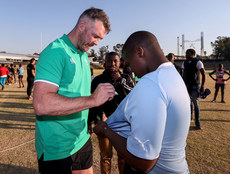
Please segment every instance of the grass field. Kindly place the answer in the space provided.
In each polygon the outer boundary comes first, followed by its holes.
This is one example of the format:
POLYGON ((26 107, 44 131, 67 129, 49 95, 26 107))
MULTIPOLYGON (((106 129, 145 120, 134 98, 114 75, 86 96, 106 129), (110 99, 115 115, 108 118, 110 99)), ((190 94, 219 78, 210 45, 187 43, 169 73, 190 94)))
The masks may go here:
MULTIPOLYGON (((186 154, 190 172, 196 174, 229 174, 230 172, 230 80, 227 84, 227 87, 225 91, 225 104, 220 103, 220 94, 218 95, 216 104, 209 102, 213 99, 214 87, 214 82, 207 74, 206 79, 206 83, 205 87, 207 87, 213 92, 205 100, 200 99, 201 113, 201 123, 204 130, 195 130, 195 126, 192 121, 187 141, 186 154)), ((27 100, 26 92, 26 88, 18 88, 18 84, 7 85, 3 91, 0 90, 0 168, 0 174, 38 174, 36 155, 34 144, 35 120, 35 116, 32 105, 32 101, 27 100)), ((99 151, 96 137, 93 135, 94 157, 94 173, 99 174, 99 151)), ((113 159, 113 164, 112 173, 117 174, 118 172, 115 159, 113 159)), ((98 74, 103 70, 94 70, 94 75, 98 74)))

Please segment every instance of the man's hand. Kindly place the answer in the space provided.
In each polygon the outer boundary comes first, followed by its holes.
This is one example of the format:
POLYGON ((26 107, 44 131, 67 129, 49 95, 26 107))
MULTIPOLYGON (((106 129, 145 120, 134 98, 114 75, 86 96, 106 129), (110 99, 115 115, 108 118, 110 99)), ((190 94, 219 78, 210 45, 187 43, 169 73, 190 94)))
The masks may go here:
POLYGON ((90 139, 91 137, 92 139, 93 133, 92 125, 88 125, 88 131, 90 135, 90 139))
POLYGON ((200 91, 201 94, 205 92, 203 91, 205 91, 203 86, 201 86, 200 91))
POLYGON ((113 80, 115 80, 115 81, 122 76, 120 74, 118 71, 114 71, 111 76, 112 76, 113 80))
POLYGON ((98 124, 93 128, 93 132, 97 135, 99 136, 103 136, 104 138, 104 133, 105 129, 109 128, 108 127, 107 123, 103 121, 102 121, 98 122, 98 124))
POLYGON ((99 106, 103 104, 107 101, 111 101, 113 98, 115 94, 115 88, 109 83, 100 83, 97 87, 95 91, 91 96, 92 97, 93 97, 95 102, 95 106, 99 106))

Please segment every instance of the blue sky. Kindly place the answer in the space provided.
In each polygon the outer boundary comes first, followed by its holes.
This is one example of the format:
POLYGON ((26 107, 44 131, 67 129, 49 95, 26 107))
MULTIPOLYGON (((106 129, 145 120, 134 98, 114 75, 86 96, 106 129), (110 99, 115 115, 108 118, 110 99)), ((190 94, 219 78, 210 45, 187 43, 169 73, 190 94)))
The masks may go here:
MULTIPOLYGON (((109 50, 112 51, 112 47, 118 43, 124 43, 128 36, 134 32, 140 30, 146 30, 155 34, 165 54, 172 52, 177 54, 177 37, 179 36, 181 45, 181 35, 185 34, 185 40, 193 40, 200 39, 201 32, 204 32, 204 49, 209 56, 212 52, 210 42, 215 41, 218 36, 226 36, 230 37, 230 9, 230 0, 115 0, 39 0, 0 0, 0 51, 5 51, 11 53, 33 54, 35 52, 40 53, 42 45, 42 49, 58 37, 61 37, 64 33, 68 34, 76 24, 79 16, 84 10, 90 7, 102 8, 106 12, 110 19, 112 31, 100 42, 98 46, 92 48, 97 51, 102 46, 109 45, 109 50)), ((198 53, 200 53, 200 42, 184 44, 186 49, 193 46, 198 53)))

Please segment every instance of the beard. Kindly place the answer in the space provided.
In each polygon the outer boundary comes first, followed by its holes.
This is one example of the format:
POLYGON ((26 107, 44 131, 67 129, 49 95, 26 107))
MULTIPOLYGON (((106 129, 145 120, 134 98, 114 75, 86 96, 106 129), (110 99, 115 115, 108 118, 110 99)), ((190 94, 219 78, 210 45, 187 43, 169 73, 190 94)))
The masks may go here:
POLYGON ((84 40, 84 36, 85 35, 81 34, 78 40, 77 47, 78 50, 82 52, 86 52, 87 51, 84 46, 85 45, 84 40))
POLYGON ((89 50, 90 48, 91 47, 89 43, 88 44, 86 40, 87 36, 87 32, 85 29, 79 36, 79 37, 77 45, 77 49, 81 51, 81 52, 85 52, 89 50))

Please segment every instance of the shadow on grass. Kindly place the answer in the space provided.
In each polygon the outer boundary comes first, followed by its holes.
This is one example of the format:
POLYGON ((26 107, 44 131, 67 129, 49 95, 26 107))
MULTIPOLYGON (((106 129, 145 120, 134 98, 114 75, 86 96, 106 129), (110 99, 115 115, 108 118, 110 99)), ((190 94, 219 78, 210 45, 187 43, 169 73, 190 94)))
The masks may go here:
POLYGON ((212 119, 214 120, 210 119, 200 119, 200 121, 204 121, 215 122, 230 122, 230 120, 220 120, 212 119))
POLYGON ((7 102, 3 102, 5 103, 0 103, 0 107, 7 108, 13 108, 28 109, 33 109, 33 105, 30 103, 21 103, 7 102))
POLYGON ((3 99, 7 99, 5 98, 10 99, 27 99, 27 95, 7 95, 7 97, 5 96, 0 95, 0 100, 2 98, 3 99))
POLYGON ((16 129, 31 130, 35 130, 35 125, 21 124, 14 124, 4 123, 0 123, 0 128, 7 129, 16 129))
POLYGON ((36 118, 34 113, 19 113, 7 111, 0 111, 0 120, 16 121, 31 122, 35 122, 35 118, 36 118))
POLYGON ((218 109, 200 109, 200 111, 208 111, 221 112, 219 111, 224 112, 230 112, 230 110, 218 109))
POLYGON ((38 174, 38 170, 34 169, 27 168, 25 167, 17 166, 6 164, 0 164, 0 173, 3 174, 38 174))
POLYGON ((9 91, 4 89, 3 91, 1 90, 0 89, 0 93, 10 92, 11 93, 25 93, 26 95, 26 91, 9 91))

